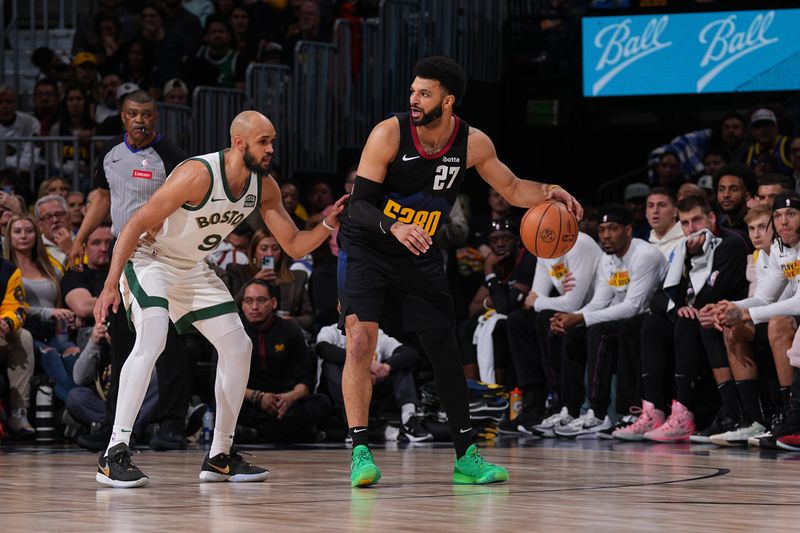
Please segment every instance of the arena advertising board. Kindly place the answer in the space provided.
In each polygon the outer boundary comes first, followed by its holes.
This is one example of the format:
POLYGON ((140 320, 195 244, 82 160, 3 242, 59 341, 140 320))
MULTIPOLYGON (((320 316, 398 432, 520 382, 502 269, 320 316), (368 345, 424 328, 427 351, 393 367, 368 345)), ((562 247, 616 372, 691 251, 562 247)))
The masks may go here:
POLYGON ((796 90, 800 88, 800 9, 664 14, 604 17, 585 17, 582 22, 583 94, 589 97, 664 94, 694 94, 759 91, 796 90))

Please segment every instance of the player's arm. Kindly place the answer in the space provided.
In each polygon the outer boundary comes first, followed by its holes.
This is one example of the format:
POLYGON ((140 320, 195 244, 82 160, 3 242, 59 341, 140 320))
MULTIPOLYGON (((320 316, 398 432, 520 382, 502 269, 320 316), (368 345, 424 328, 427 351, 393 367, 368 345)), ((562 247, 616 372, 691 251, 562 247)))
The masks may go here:
POLYGON ((488 136, 475 128, 470 128, 468 143, 468 167, 474 166, 480 176, 504 197, 511 204, 518 207, 529 208, 547 200, 555 200, 563 203, 571 210, 580 221, 584 210, 574 197, 558 185, 550 185, 528 180, 519 179, 505 164, 498 159, 494 145, 488 136))
POLYGON ((119 303, 118 285, 124 266, 135 250, 142 234, 148 230, 161 224, 175 211, 185 203, 196 204, 202 201, 208 191, 211 183, 209 174, 204 163, 189 160, 177 167, 170 175, 167 180, 135 214, 131 217, 122 230, 116 243, 104 288, 97 300, 94 310, 96 322, 104 322, 110 305, 116 313, 119 303))
POLYGON ((384 180, 388 166, 396 155, 400 142, 400 127, 397 119, 392 118, 379 123, 372 131, 363 150, 357 171, 357 175, 348 208, 347 216, 358 225, 376 233, 391 234, 414 254, 419 255, 427 251, 432 244, 432 238, 419 225, 402 223, 382 213, 380 209, 383 199, 381 184, 384 180))
POLYGON ((339 224, 339 215, 343 210, 348 196, 344 195, 333 204, 331 210, 323 220, 323 224, 319 224, 311 230, 299 230, 283 206, 280 189, 275 180, 270 175, 264 175, 262 179, 262 195, 260 209, 263 220, 285 252, 295 259, 301 258, 315 249, 322 243, 339 224))

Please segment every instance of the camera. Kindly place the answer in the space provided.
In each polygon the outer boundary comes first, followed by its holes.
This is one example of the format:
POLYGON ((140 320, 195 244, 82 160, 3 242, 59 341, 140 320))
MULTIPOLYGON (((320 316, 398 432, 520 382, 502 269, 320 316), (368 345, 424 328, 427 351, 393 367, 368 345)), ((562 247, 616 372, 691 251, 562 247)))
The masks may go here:
POLYGON ((272 256, 263 256, 261 262, 261 269, 264 270, 274 270, 274 257, 272 256))

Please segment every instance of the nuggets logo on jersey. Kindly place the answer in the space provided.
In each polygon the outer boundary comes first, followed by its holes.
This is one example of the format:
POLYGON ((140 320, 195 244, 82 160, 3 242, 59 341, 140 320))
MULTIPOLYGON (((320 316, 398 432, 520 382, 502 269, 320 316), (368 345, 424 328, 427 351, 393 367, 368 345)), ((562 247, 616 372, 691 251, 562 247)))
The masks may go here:
POLYGON ((568 272, 568 270, 564 263, 557 263, 552 267, 548 273, 550 277, 551 277, 557 280, 561 280, 568 272))
POLYGON ((387 216, 396 219, 400 222, 410 224, 415 224, 419 226, 432 236, 434 235, 438 227, 441 216, 441 211, 437 211, 415 210, 409 207, 404 207, 397 202, 391 200, 387 200, 383 212, 387 216))
POLYGON ((611 287, 620 288, 626 287, 630 284, 630 279, 628 271, 614 271, 611 275, 608 282, 611 287))

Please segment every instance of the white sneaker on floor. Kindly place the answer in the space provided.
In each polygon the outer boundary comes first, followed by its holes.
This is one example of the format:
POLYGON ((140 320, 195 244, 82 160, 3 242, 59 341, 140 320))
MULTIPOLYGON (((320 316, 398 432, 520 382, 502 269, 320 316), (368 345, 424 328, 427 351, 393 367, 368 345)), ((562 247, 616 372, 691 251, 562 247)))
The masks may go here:
POLYGON ((766 431, 766 427, 756 421, 751 423, 744 423, 738 424, 733 430, 722 433, 709 436, 710 443, 720 446, 746 446, 750 438, 762 434, 766 431))
POLYGON ((602 420, 596 417, 593 410, 589 409, 586 413, 575 419, 570 423, 554 429, 555 436, 565 438, 596 437, 598 432, 613 426, 613 425, 608 415, 602 420))
POLYGON ((518 429, 525 433, 536 435, 543 437, 555 437, 554 429, 560 427, 573 421, 573 417, 569 413, 567 407, 562 407, 559 413, 554 414, 544 419, 541 423, 530 426, 519 425, 518 429))
POLYGON ((35 430, 30 423, 27 417, 27 408, 17 408, 12 410, 12 413, 8 420, 9 426, 12 432, 23 435, 27 435, 35 433, 35 430))

